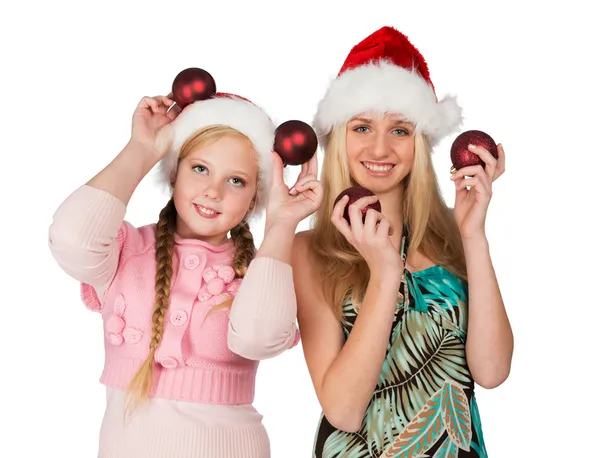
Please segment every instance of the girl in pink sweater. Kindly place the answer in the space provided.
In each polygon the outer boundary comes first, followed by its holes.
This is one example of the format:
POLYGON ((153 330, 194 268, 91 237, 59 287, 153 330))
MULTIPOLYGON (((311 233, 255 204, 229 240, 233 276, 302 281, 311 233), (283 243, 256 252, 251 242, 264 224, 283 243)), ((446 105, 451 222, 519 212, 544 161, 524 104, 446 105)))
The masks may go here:
POLYGON ((245 99, 229 94, 219 94, 208 100, 195 102, 182 111, 167 97, 143 98, 134 113, 131 140, 108 166, 72 194, 57 209, 49 233, 49 248, 63 270, 81 283, 82 299, 88 308, 103 315, 106 357, 101 382, 107 386, 107 406, 100 434, 99 458, 165 457, 209 458, 269 458, 269 441, 259 413, 252 406, 258 360, 275 356, 297 344, 296 303, 291 268, 292 243, 297 223, 315 211, 321 201, 316 156, 303 167, 293 194, 284 183, 282 162, 272 149, 275 126, 261 109, 245 99), (124 221, 127 205, 140 180, 158 163, 162 181, 171 188, 172 197, 161 212, 157 223, 137 228, 124 221), (266 210, 265 240, 256 254, 248 219, 266 210))

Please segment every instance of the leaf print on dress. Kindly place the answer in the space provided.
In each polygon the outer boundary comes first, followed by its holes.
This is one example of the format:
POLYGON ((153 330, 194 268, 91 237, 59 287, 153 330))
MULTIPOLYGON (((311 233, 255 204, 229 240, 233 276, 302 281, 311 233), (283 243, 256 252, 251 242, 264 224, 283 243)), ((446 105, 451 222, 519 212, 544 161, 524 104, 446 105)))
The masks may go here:
POLYGON ((460 386, 452 381, 446 381, 443 386, 425 405, 422 409, 386 449, 380 458, 414 458, 426 456, 425 452, 431 449, 442 436, 445 431, 449 434, 436 455, 452 457, 458 455, 458 448, 468 451, 472 433, 468 398, 460 386))
POLYGON ((459 447, 454 443, 450 437, 447 437, 446 439, 437 451, 433 457, 434 458, 454 458, 458 457, 459 447))
POLYGON ((446 381, 442 390, 442 409, 444 425, 449 436, 456 445, 466 451, 470 450, 470 444, 472 435, 471 424, 471 417, 469 407, 469 401, 462 388, 452 381, 446 381))
POLYGON ((427 402, 416 416, 387 448, 380 458, 413 458, 420 457, 436 443, 444 431, 442 416, 442 393, 440 390, 427 402))
POLYGON ((411 310, 404 313, 403 321, 394 330, 392 338, 393 343, 385 359, 376 391, 366 413, 363 434, 368 438, 369 446, 380 450, 396 436, 415 416, 426 402, 442 388, 446 380, 454 380, 468 387, 471 381, 464 353, 464 345, 456 335, 435 324, 427 314, 411 310))
POLYGON ((372 456, 363 438, 355 434, 351 435, 342 431, 338 430, 327 439, 323 449, 323 456, 326 457, 363 458, 369 458, 372 456))

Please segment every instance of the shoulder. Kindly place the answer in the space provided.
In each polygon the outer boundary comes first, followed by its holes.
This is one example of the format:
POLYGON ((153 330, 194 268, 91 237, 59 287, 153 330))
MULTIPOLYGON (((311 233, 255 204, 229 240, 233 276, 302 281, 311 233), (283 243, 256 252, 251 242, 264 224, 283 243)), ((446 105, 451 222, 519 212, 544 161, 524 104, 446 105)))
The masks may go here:
POLYGON ((302 262, 310 259, 314 261, 313 250, 311 244, 313 234, 313 230, 308 230, 296 233, 293 244, 293 263, 302 262))
POLYGON ((292 260, 292 264, 294 279, 298 288, 298 284, 305 286, 310 284, 310 289, 315 290, 313 287, 319 285, 320 290, 320 285, 319 274, 321 265, 315 253, 311 243, 312 241, 313 231, 309 230, 297 233, 294 240, 292 260))
POLYGON ((301 231, 295 234, 294 241, 294 248, 304 248, 308 247, 308 244, 310 240, 312 232, 314 231, 311 230, 307 230, 305 231, 301 231))

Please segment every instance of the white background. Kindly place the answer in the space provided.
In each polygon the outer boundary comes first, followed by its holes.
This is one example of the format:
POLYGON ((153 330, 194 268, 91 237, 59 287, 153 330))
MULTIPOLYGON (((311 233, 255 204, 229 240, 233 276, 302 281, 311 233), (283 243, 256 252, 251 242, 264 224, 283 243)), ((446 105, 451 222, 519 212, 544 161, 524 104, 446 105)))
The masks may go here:
MULTIPOLYGON (((464 128, 487 130, 507 151, 507 172, 496 184, 487 226, 493 259, 515 335, 515 351, 511 376, 499 389, 477 391, 488 451, 491 457, 599 457, 597 376, 600 293, 596 216, 598 212, 598 45, 600 38, 591 8, 580 2, 439 2, 421 1, 307 2, 107 1, 97 2, 51 1, 13 2, 0 6, 1 91, 2 181, 2 256, 0 334, 0 456, 4 458, 48 456, 94 457, 104 406, 104 389, 98 382, 104 359, 100 317, 87 311, 79 299, 77 282, 59 270, 47 247, 47 232, 53 212, 65 197, 107 164, 129 139, 131 114, 142 95, 168 94, 173 77, 186 66, 204 67, 214 76, 219 90, 240 93, 262 106, 280 123, 291 118, 311 122, 317 103, 353 45, 384 24, 403 30, 427 58, 438 95, 457 94, 465 112, 464 128)), ((255 406, 265 416, 274 458, 310 457, 319 409, 299 346, 279 358, 260 364, 255 406)), ((137 226, 153 222, 168 198, 154 186, 154 173, 143 181, 129 204, 127 219, 137 226)), ((453 204, 448 138, 435 152, 435 164, 445 198, 453 204)), ((263 238, 261 225, 254 228, 257 244, 263 238)))

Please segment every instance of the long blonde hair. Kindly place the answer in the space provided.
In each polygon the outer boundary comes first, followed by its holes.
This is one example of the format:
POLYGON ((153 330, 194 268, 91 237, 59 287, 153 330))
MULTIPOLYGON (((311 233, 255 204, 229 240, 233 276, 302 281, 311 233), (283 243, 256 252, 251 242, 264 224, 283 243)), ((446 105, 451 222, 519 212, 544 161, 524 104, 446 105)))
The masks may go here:
MULTIPOLYGON (((177 212, 172 197, 160 213, 156 229, 156 250, 155 305, 152 317, 152 331, 148 355, 131 381, 129 388, 129 407, 133 407, 149 396, 153 383, 154 354, 161 342, 164 328, 164 318, 169 305, 169 301, 173 271, 172 263, 177 212)), ((256 249, 248 223, 245 219, 229 232, 236 248, 233 266, 237 279, 245 276, 247 268, 254 256, 256 249)), ((182 146, 179 157, 179 161, 186 157, 193 149, 226 136, 237 138, 250 142, 249 138, 238 131, 227 126, 220 125, 203 128, 189 138, 182 146)), ((216 307, 220 308, 229 306, 232 301, 228 300, 216 307)))
MULTIPOLYGON (((346 156, 346 125, 342 124, 335 127, 330 135, 325 148, 322 172, 322 185, 324 189, 323 202, 315 215, 313 228, 310 232, 309 246, 318 266, 324 295, 339 318, 343 302, 348 298, 349 291, 355 300, 366 290, 370 274, 367 264, 357 251, 334 226, 330 219, 335 199, 341 191, 355 184, 351 178, 346 156)), ((451 210, 445 204, 440 191, 431 159, 431 147, 426 137, 420 133, 415 135, 415 152, 412 170, 402 183, 403 189, 402 210, 410 235, 410 252, 421 252, 435 263, 447 269, 461 278, 466 279, 466 266, 461 238, 451 210)))

